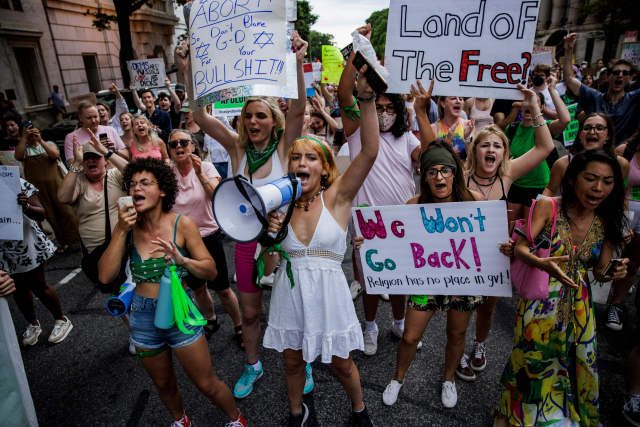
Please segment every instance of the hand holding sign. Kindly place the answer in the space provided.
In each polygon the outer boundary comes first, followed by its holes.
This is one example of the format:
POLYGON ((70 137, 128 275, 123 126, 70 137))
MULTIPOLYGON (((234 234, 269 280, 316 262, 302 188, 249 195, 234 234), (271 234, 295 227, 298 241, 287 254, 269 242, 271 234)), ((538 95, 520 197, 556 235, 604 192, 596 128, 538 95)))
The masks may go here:
POLYGON ((360 34, 369 40, 371 39, 372 31, 372 27, 370 23, 369 23, 364 26, 358 28, 357 30, 359 34, 360 34))
POLYGON ((187 40, 182 41, 182 43, 176 48, 174 58, 174 62, 177 67, 181 70, 187 70, 188 68, 190 59, 189 54, 189 48, 188 37, 187 40))
POLYGON ((564 37, 564 47, 565 51, 572 51, 574 50, 577 38, 577 34, 576 33, 572 33, 564 37))

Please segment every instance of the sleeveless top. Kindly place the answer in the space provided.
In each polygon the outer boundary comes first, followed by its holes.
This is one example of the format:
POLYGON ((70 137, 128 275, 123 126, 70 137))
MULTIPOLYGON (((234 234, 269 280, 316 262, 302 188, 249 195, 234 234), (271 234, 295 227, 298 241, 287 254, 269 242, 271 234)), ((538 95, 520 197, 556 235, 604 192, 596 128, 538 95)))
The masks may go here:
POLYGON ((278 150, 276 149, 273 153, 271 157, 272 161, 271 170, 270 174, 267 177, 259 179, 253 179, 249 176, 250 177, 245 176, 245 168, 247 161, 246 152, 243 157, 236 173, 250 179, 250 182, 255 186, 262 186, 277 179, 282 178, 285 174, 284 170, 280 162, 280 159, 278 155, 278 150))
MULTIPOLYGON (((502 197, 499 199, 497 200, 502 200, 507 201, 508 199, 505 193, 504 186, 502 178, 498 175, 498 178, 500 181, 501 186, 502 190, 502 197)), ((469 187, 471 176, 468 176, 467 183, 467 187, 469 187)))
POLYGON ((135 142, 132 141, 129 147, 131 152, 131 160, 138 158, 150 157, 155 158, 162 160, 162 155, 159 143, 156 147, 151 146, 151 148, 146 152, 142 152, 137 149, 135 142))
MULTIPOLYGON (((464 126, 467 121, 461 118, 452 126, 455 126, 454 137, 452 142, 452 146, 457 147, 459 152, 458 156, 462 159, 466 159, 466 155, 464 139, 464 126)), ((445 124, 442 119, 437 122, 437 139, 446 139, 449 133, 450 127, 445 124)))
POLYGON ((627 197, 630 202, 640 202, 640 168, 637 163, 637 154, 636 152, 630 162, 630 169, 629 174, 627 179, 626 192, 627 197))
POLYGON ((474 103, 471 109, 470 114, 470 118, 475 119, 475 123, 476 131, 479 132, 487 126, 493 124, 494 120, 490 113, 493 105, 492 101, 491 105, 488 110, 483 111, 476 108, 476 107, 474 98, 474 103))

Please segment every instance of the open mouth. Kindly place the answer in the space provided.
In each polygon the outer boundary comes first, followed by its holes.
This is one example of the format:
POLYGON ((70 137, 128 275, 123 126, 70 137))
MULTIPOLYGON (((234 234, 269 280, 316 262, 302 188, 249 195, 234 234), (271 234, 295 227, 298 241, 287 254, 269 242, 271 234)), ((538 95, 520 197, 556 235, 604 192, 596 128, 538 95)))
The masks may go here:
POLYGON ((300 179, 301 185, 304 185, 308 183, 309 179, 309 174, 302 172, 295 173, 297 174, 295 175, 300 179))
POLYGON ((136 196, 133 197, 133 198, 135 206, 139 206, 143 204, 146 198, 144 196, 138 195, 136 196))
POLYGON ((614 85, 618 86, 622 86, 624 84, 624 80, 622 79, 615 79, 614 84, 614 85))
POLYGON ((585 141, 585 145, 590 146, 596 146, 598 143, 598 138, 594 136, 589 136, 591 137, 587 137, 585 141))
POLYGON ((594 196, 587 195, 586 197, 590 205, 595 206, 599 205, 603 198, 594 196))
POLYGON ((441 192, 446 190, 446 184, 436 184, 435 189, 436 187, 436 191, 441 192))
POLYGON ((495 163, 495 156, 492 156, 490 155, 485 157, 485 162, 487 166, 493 166, 495 163))
POLYGON ((459 113, 460 113, 461 109, 461 106, 454 106, 453 109, 454 112, 459 113))
POLYGON ((250 134, 251 135, 255 137, 259 135, 260 131, 260 129, 252 128, 248 130, 250 134))
POLYGON ((185 155, 185 153, 184 149, 179 148, 176 152, 176 156, 179 157, 181 157, 185 155))
POLYGON ((88 166, 88 170, 92 172, 97 171, 98 167, 97 165, 93 164, 89 164, 88 166))

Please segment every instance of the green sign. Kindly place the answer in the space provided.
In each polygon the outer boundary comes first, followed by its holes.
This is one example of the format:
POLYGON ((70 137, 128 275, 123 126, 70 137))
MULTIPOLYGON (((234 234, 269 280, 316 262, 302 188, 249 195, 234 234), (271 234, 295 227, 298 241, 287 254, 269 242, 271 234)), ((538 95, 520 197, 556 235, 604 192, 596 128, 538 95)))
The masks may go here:
POLYGON ((213 116, 235 116, 240 115, 242 109, 245 103, 246 97, 236 97, 238 98, 233 98, 223 101, 219 101, 214 103, 212 113, 213 116))
POLYGON ((575 119, 578 103, 573 103, 575 104, 568 105, 567 108, 571 116, 571 120, 568 125, 563 134, 564 141, 564 145, 568 146, 572 145, 577 135, 579 126, 579 121, 575 119))

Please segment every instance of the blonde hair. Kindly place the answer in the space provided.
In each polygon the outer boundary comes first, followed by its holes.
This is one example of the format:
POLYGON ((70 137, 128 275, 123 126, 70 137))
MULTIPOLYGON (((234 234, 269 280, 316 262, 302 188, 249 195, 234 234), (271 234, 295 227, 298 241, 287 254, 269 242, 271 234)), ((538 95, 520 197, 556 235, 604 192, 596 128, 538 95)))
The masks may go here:
POLYGON ((129 112, 122 112, 119 117, 118 117, 120 120, 123 115, 127 115, 130 119, 132 128, 133 128, 133 115, 129 112))
POLYGON ((271 112, 273 121, 275 125, 272 130, 272 139, 277 139, 278 131, 280 129, 284 129, 285 123, 285 118, 277 103, 272 97, 262 96, 252 96, 247 99, 242 109, 239 119, 239 123, 237 127, 238 135, 238 140, 237 145, 241 148, 245 148, 250 144, 249 134, 243 121, 247 108, 250 103, 259 101, 265 103, 271 112))
POLYGON ((499 136, 503 142, 504 150, 504 154, 500 165, 497 172, 500 177, 504 177, 507 173, 510 160, 509 143, 509 139, 499 126, 494 124, 486 126, 482 131, 479 132, 469 148, 469 151, 465 165, 465 169, 470 175, 475 173, 476 165, 477 167, 476 151, 478 144, 490 135, 494 134, 499 136))
POLYGON ((80 102, 77 107, 77 114, 82 118, 83 110, 91 108, 97 108, 97 106, 90 101, 86 100, 80 102))
MULTIPOLYGON (((135 114, 132 118, 132 131, 133 129, 133 124, 134 120, 139 119, 144 121, 147 125, 149 130, 148 133, 149 138, 151 139, 153 148, 158 148, 158 138, 156 134, 152 129, 151 123, 147 117, 143 115, 135 114)), ((142 153, 144 150, 138 138, 137 132, 133 131, 133 141, 137 150, 142 153)))
POLYGON ((323 164, 323 169, 326 165, 328 169, 327 177, 322 180, 322 184, 325 188, 329 188, 332 183, 339 177, 339 173, 331 147, 317 139, 310 137, 303 137, 295 139, 289 151, 287 167, 290 171, 290 165, 294 150, 302 148, 312 148, 321 157, 323 164))

